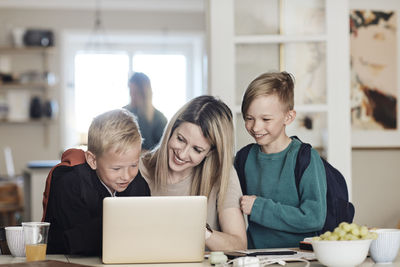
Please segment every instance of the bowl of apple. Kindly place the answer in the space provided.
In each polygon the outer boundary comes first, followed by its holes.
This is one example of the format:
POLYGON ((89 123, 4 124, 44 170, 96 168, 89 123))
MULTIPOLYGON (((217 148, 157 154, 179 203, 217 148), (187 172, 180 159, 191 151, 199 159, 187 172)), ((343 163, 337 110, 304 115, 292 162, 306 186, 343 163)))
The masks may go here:
POLYGON ((377 239, 377 234, 371 231, 365 226, 360 226, 354 223, 341 222, 332 232, 328 231, 316 237, 312 238, 311 243, 316 257, 320 263, 330 267, 334 267, 355 266, 362 263, 367 256, 372 240, 377 239))

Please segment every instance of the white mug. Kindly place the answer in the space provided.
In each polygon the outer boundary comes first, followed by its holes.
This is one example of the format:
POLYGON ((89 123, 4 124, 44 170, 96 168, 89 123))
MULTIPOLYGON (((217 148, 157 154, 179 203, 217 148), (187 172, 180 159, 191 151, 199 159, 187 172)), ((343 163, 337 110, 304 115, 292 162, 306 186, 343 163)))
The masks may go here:
POLYGON ((25 249, 24 234, 22 226, 7 226, 9 227, 5 227, 7 243, 10 251, 11 253, 14 257, 25 257, 25 249))
POLYGON ((396 257, 399 251, 400 245, 400 229, 378 229, 376 230, 372 230, 378 234, 378 238, 372 241, 370 248, 370 255, 376 263, 391 263, 396 257))

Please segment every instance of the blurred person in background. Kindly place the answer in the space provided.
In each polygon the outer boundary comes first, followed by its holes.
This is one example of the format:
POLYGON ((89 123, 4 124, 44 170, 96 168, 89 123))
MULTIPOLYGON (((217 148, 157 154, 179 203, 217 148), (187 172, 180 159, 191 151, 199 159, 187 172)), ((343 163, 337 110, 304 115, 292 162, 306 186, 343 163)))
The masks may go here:
POLYGON ((156 146, 161 138, 167 121, 166 117, 152 105, 152 91, 150 79, 146 74, 139 72, 135 72, 130 78, 128 84, 130 91, 130 103, 124 107, 126 109, 133 113, 137 118, 141 134, 143 139, 142 148, 144 150, 150 150, 156 146))

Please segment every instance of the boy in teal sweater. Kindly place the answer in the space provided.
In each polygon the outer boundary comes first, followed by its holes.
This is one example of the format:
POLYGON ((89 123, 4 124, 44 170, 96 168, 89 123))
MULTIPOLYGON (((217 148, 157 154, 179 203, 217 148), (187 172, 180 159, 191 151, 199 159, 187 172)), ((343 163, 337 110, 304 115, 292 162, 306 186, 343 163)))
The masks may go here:
POLYGON ((251 82, 244 95, 242 103, 242 115, 245 121, 246 130, 255 139, 256 143, 252 145, 244 165, 246 189, 240 203, 243 213, 248 215, 248 227, 247 232, 249 248, 297 247, 300 241, 307 237, 315 236, 323 227, 326 216, 326 197, 327 189, 324 165, 317 151, 312 149, 310 163, 303 175, 297 192, 294 172, 297 154, 301 144, 299 140, 290 138, 286 133, 285 128, 297 117, 294 108, 294 84, 292 76, 286 72, 278 73, 264 73, 251 82))

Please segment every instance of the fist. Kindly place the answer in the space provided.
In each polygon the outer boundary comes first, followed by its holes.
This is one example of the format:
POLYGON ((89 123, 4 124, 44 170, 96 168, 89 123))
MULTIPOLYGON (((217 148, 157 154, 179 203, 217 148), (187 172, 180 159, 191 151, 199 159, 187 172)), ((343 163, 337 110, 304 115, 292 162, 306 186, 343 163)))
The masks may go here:
POLYGON ((250 215, 252 208, 253 205, 256 198, 256 196, 254 195, 245 195, 241 197, 240 202, 240 206, 243 213, 247 215, 250 215))

